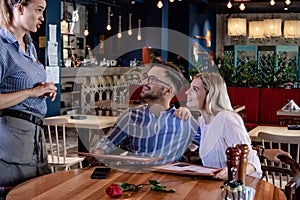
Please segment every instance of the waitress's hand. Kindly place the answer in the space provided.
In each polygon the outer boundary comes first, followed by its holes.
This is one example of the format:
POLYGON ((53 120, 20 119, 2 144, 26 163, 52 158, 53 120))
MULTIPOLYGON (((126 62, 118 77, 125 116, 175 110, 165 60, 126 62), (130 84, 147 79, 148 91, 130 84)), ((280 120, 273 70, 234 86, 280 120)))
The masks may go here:
POLYGON ((40 84, 30 90, 29 98, 30 97, 34 98, 37 97, 41 97, 39 96, 47 97, 51 98, 52 101, 54 101, 56 97, 57 93, 57 88, 53 82, 41 82, 40 84))
POLYGON ((192 116, 190 110, 186 107, 180 107, 174 111, 174 115, 182 120, 188 120, 190 116, 191 117, 192 116))

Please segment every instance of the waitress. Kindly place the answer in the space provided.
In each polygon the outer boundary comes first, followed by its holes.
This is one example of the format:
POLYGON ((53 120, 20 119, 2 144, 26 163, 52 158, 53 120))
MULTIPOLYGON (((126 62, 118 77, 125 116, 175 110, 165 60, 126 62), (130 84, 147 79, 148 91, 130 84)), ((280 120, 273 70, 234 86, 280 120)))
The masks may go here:
POLYGON ((44 20, 43 13, 46 7, 46 0, 2 0, 0 4, 0 98, 0 199, 5 197, 7 188, 13 187, 22 182, 32 178, 49 172, 46 152, 42 145, 42 137, 41 135, 43 118, 47 111, 46 98, 51 98, 52 102, 55 98, 57 89, 54 84, 46 82, 46 73, 43 66, 37 59, 36 51, 29 33, 36 32, 44 20))

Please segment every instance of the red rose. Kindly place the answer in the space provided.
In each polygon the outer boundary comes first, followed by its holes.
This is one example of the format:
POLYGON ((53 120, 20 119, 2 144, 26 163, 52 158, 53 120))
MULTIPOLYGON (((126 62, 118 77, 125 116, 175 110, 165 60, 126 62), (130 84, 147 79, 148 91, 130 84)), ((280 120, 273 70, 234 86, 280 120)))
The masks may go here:
POLYGON ((112 198, 116 198, 122 196, 122 191, 121 187, 117 184, 111 184, 106 190, 106 194, 112 198))

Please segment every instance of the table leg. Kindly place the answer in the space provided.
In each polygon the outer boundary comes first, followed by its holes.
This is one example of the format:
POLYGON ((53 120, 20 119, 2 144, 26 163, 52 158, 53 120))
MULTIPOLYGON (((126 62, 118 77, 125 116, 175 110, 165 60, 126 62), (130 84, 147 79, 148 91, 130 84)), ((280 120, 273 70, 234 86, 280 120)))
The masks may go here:
POLYGON ((89 148, 90 129, 79 128, 77 129, 78 133, 78 151, 81 152, 89 152, 90 149, 89 148))

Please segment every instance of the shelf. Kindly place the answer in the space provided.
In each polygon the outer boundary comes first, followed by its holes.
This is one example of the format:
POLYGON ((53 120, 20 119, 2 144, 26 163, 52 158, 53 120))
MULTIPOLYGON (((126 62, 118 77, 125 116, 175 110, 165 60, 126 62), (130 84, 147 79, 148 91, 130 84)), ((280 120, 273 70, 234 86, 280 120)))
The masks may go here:
POLYGON ((80 91, 74 91, 72 92, 61 92, 61 94, 80 94, 80 91))
POLYGON ((73 47, 64 46, 63 49, 75 49, 77 48, 73 47))

